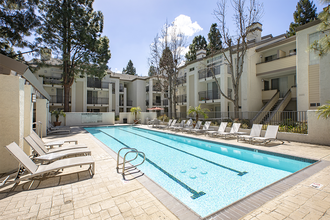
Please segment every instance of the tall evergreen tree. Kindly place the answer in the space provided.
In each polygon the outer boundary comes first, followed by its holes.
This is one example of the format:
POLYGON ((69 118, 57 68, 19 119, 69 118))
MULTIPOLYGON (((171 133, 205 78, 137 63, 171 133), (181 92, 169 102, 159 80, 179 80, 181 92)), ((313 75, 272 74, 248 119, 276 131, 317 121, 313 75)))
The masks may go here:
POLYGON ((148 72, 148 76, 155 76, 157 73, 156 67, 152 65, 151 65, 148 72))
POLYGON ((313 1, 307 0, 301 0, 297 3, 296 10, 293 14, 294 20, 295 21, 290 23, 289 31, 287 31, 287 36, 289 37, 295 35, 295 28, 296 28, 301 25, 305 24, 317 18, 317 14, 316 11, 317 9, 313 1))
POLYGON ((42 26, 37 30, 41 37, 37 39, 40 44, 44 44, 50 47, 54 53, 60 54, 62 61, 63 76, 62 81, 64 89, 64 111, 69 112, 69 100, 70 88, 74 81, 77 75, 85 74, 96 76, 101 79, 104 77, 108 68, 107 63, 111 56, 109 48, 109 39, 106 37, 101 37, 103 26, 103 14, 100 12, 95 12, 92 7, 94 0, 42 0, 40 6, 40 11, 42 26))
POLYGON ((23 48, 28 46, 33 49, 33 45, 23 38, 26 36, 30 36, 35 29, 40 24, 38 15, 35 14, 39 0, 0 0, 0 53, 12 57, 17 56, 12 47, 18 47, 23 48))
POLYGON ((195 36, 195 38, 193 40, 192 44, 189 45, 189 50, 187 54, 185 56, 188 62, 189 61, 196 60, 196 52, 201 49, 203 49, 207 50, 207 42, 204 36, 198 35, 199 36, 195 36))
POLYGON ((319 30, 323 33, 322 34, 320 37, 320 39, 312 43, 312 45, 310 45, 310 49, 312 50, 320 56, 322 57, 326 55, 330 52, 330 35, 325 33, 330 30, 330 0, 323 0, 323 2, 328 4, 328 6, 324 8, 322 12, 319 14, 318 18, 319 18, 321 22, 319 26, 319 30))
POLYGON ((217 23, 213 23, 211 26, 210 30, 208 34, 208 38, 209 44, 207 46, 208 51, 208 55, 211 54, 212 54, 222 49, 222 44, 221 37, 222 37, 218 28, 217 27, 217 23))
POLYGON ((126 68, 127 69, 123 68, 123 74, 136 75, 136 69, 133 65, 133 63, 130 59, 128 63, 126 68))

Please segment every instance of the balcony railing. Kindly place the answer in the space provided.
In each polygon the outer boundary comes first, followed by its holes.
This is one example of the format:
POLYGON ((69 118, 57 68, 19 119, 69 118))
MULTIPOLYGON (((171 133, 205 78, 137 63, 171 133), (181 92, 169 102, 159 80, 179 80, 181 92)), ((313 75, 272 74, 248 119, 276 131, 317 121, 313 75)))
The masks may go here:
POLYGON ((105 98, 93 97, 87 97, 87 104, 102 104, 100 105, 105 104, 109 104, 109 98, 105 98))
POLYGON ((149 86, 146 86, 146 92, 149 92, 149 86))
POLYGON ((219 75, 220 73, 220 65, 216 65, 218 66, 203 69, 198 71, 199 76, 199 80, 200 79, 211 77, 212 77, 214 72, 215 75, 219 75))
POLYGON ((146 100, 146 106, 149 106, 149 100, 146 100))
POLYGON ((186 83, 186 76, 182 76, 184 77, 179 77, 177 80, 177 84, 182 84, 186 83))
POLYGON ((124 87, 121 83, 119 87, 119 92, 124 92, 124 87))
POLYGON ((160 85, 154 85, 153 87, 153 91, 160 92, 161 90, 161 89, 160 85))
POLYGON ((187 102, 187 94, 185 94, 177 96, 177 103, 182 103, 182 104, 186 102, 187 102))
POLYGON ((274 73, 274 71, 282 72, 285 71, 291 71, 295 70, 296 66, 296 58, 295 54, 292 55, 279 58, 266 62, 264 62, 256 64, 256 74, 274 73))
MULTIPOLYGON (((64 96, 54 95, 50 95, 51 99, 50 98, 50 103, 57 104, 64 104, 64 96)), ((69 103, 71 103, 71 96, 69 96, 69 103)))
POLYGON ((167 106, 168 104, 168 99, 164 99, 166 100, 163 100, 163 106, 167 106))
POLYGON ((220 93, 216 90, 208 90, 206 91, 201 91, 197 94, 199 94, 199 101, 205 101, 205 104, 207 100, 215 100, 220 99, 220 93))
POLYGON ((62 83, 62 79, 60 78, 45 78, 47 77, 43 78, 43 84, 48 84, 57 85, 61 85, 62 83))
POLYGON ((132 100, 127 100, 127 106, 132 106, 133 104, 132 100))
POLYGON ((153 104, 153 106, 161 106, 161 102, 158 102, 154 101, 153 104))

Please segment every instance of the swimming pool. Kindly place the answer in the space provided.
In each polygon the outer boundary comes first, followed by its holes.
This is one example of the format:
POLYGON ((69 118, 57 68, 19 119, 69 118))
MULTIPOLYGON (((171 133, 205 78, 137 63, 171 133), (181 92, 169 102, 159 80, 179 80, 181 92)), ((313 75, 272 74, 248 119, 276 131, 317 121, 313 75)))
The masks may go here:
POLYGON ((106 145, 116 152, 125 147, 135 148, 145 153, 146 157, 146 162, 139 167, 139 169, 170 193, 202 217, 206 216, 272 183, 316 162, 312 160, 267 154, 251 149, 245 149, 228 145, 222 144, 174 135, 128 126, 122 127, 117 126, 113 127, 104 127, 84 128, 106 145))

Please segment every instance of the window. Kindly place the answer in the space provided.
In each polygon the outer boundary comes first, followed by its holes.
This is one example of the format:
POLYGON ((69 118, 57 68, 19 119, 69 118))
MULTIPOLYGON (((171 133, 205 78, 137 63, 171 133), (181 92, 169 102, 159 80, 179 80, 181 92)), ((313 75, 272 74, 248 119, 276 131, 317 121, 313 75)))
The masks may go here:
POLYGON ((276 54, 269 56, 265 57, 265 62, 267 62, 277 59, 277 54, 276 54))
POLYGON ((190 73, 192 71, 194 71, 194 67, 193 67, 189 69, 190 73))
POLYGON ((320 106, 320 103, 310 103, 310 107, 315 107, 320 106))
POLYGON ((296 55, 296 49, 291 49, 289 52, 290 57, 292 55, 296 55))

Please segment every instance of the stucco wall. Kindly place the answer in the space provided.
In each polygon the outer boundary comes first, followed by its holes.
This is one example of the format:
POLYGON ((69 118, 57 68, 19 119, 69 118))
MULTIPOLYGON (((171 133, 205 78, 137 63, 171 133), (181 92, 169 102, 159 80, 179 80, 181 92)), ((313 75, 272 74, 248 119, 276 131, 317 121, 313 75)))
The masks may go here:
POLYGON ((113 112, 105 112, 95 113, 75 112, 68 112, 67 111, 65 119, 64 117, 66 127, 67 126, 80 126, 99 125, 113 125, 115 122, 115 113, 113 112))
POLYGON ((1 136, 0 141, 0 173, 8 172, 17 169, 18 163, 14 157, 10 155, 7 149, 5 149, 5 146, 15 141, 23 149, 23 142, 22 138, 24 134, 24 94, 24 80, 19 78, 19 77, 7 75, 0 75, 0 89, 1 93, 0 100, 1 105, 0 114, 0 132, 1 136))

